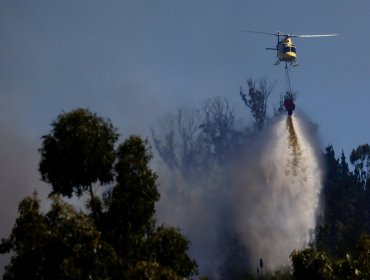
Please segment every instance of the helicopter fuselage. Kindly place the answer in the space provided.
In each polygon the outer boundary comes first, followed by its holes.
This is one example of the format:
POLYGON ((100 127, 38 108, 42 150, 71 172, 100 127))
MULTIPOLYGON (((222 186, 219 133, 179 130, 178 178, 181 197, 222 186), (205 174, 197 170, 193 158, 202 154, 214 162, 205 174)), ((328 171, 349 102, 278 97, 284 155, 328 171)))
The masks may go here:
POLYGON ((279 42, 277 46, 277 54, 278 58, 280 61, 291 62, 295 61, 295 60, 297 56, 296 52, 296 48, 292 41, 293 40, 289 37, 283 37, 279 42))
POLYGON ((302 34, 302 35, 282 33, 283 32, 278 31, 275 33, 262 32, 249 30, 239 30, 245 32, 277 36, 277 44, 275 48, 267 48, 265 49, 277 51, 278 60, 273 65, 278 65, 281 61, 290 62, 290 64, 294 66, 298 66, 298 62, 296 60, 297 55, 296 52, 296 48, 292 41, 292 37, 308 38, 321 37, 331 37, 340 35, 338 34, 302 34))

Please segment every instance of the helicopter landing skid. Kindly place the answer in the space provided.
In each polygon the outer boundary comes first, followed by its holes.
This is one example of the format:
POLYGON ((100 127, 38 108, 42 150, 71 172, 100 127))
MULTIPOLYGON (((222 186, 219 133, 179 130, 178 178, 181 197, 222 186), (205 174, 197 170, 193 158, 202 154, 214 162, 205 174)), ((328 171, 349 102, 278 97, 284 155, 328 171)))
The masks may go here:
POLYGON ((291 64, 294 68, 295 67, 299 66, 299 63, 298 62, 294 60, 294 61, 291 62, 291 64))

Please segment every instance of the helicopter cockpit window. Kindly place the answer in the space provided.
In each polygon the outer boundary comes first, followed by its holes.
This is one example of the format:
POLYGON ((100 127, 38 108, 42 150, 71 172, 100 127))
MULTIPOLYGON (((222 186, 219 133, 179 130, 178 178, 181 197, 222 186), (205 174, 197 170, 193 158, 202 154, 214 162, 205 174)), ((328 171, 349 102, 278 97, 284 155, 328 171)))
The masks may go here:
POLYGON ((283 52, 285 53, 289 52, 293 52, 296 53, 296 48, 294 47, 284 47, 283 52))

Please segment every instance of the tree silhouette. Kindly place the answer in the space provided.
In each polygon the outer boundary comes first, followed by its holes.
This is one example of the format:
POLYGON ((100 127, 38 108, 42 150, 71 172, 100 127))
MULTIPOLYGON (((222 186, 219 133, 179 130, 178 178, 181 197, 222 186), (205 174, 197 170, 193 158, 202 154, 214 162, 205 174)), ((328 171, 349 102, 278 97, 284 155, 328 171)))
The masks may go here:
POLYGON ((268 111, 267 113, 268 105, 268 99, 271 93, 273 88, 272 84, 268 84, 266 79, 260 80, 258 88, 256 85, 256 82, 249 78, 247 81, 248 90, 248 94, 244 92, 242 87, 240 87, 240 95, 245 104, 251 111, 252 115, 255 120, 256 125, 257 129, 261 130, 264 126, 268 118, 268 111))
POLYGON ((140 247, 144 238, 150 235, 154 228, 152 217, 155 212, 155 204, 159 199, 159 193, 156 186, 157 175, 149 169, 149 160, 152 158, 147 146, 147 142, 136 136, 130 136, 125 142, 118 147, 117 155, 118 160, 114 167, 117 174, 116 184, 105 201, 107 207, 107 211, 105 217, 105 228, 108 232, 112 243, 116 245, 117 250, 122 254, 132 253, 134 259, 140 257, 140 247))
POLYGON ((19 215, 9 238, 1 240, 0 253, 6 253, 13 252, 11 262, 6 268, 4 279, 80 279, 110 279, 111 273, 110 269, 117 257, 112 247, 100 238, 101 234, 96 229, 94 223, 87 215, 78 212, 71 206, 62 201, 55 195, 50 210, 46 215, 40 212, 40 202, 35 193, 32 197, 28 197, 22 200, 19 207, 19 215))
POLYGON ((36 195, 23 199, 19 205, 19 215, 8 238, 0 240, 0 254, 12 254, 11 262, 6 268, 4 280, 32 279, 177 279, 190 278, 197 273, 197 263, 186 254, 190 243, 178 229, 163 226, 157 227, 154 220, 155 204, 160 198, 157 186, 157 175, 148 167, 152 156, 148 142, 137 136, 131 136, 115 149, 114 144, 118 136, 115 129, 110 122, 84 109, 80 109, 61 114, 53 124, 53 129, 50 134, 43 137, 41 152, 42 156, 39 168, 44 180, 52 184, 53 190, 51 209, 45 213, 40 211, 40 202, 36 195), (84 191, 90 191, 92 198, 88 204, 94 215, 88 211, 78 210, 62 200, 60 194, 69 197, 75 192, 79 197, 84 191), (111 189, 102 196, 92 194, 91 184, 98 181, 102 184, 113 182, 111 189), (94 208, 93 201, 100 209, 94 208))
POLYGON ((355 149, 352 150, 350 157, 350 161, 354 166, 354 172, 357 179, 365 188, 368 184, 369 179, 370 175, 370 146, 369 144, 365 144, 359 146, 355 149))
POLYGON ((102 184, 107 184, 113 180, 112 168, 115 158, 114 145, 118 138, 116 131, 110 121, 100 117, 86 109, 77 109, 67 113, 60 114, 55 121, 51 124, 53 128, 49 134, 42 137, 43 141, 40 149, 41 159, 39 165, 39 170, 44 181, 51 184, 53 189, 52 193, 59 194, 70 197, 74 193, 80 196, 83 192, 88 191, 93 198, 92 184, 98 181, 102 184))
POLYGON ((185 180, 192 181, 212 172, 218 166, 222 165, 234 155, 245 139, 246 132, 236 127, 236 123, 234 110, 227 99, 219 97, 207 100, 200 109, 186 110, 180 109, 174 114, 167 114, 159 120, 157 126, 152 128, 152 136, 155 147, 161 157, 171 171, 179 171, 185 180))

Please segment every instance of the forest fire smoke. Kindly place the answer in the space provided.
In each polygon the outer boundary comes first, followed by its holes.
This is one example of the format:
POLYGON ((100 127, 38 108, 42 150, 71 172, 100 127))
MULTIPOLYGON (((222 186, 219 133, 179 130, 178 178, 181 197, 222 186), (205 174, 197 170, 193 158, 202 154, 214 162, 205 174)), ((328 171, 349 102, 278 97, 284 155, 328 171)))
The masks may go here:
POLYGON ((304 122, 294 117, 285 117, 280 119, 257 140, 255 145, 249 149, 248 156, 249 160, 244 167, 246 171, 238 180, 237 188, 235 191, 238 202, 238 229, 243 244, 246 248, 251 261, 257 262, 259 258, 263 258, 264 262, 269 270, 275 270, 287 265, 289 261, 289 255, 295 249, 300 249, 307 245, 310 240, 310 231, 316 226, 316 216, 321 185, 321 172, 320 163, 316 155, 313 143, 304 129, 304 122), (252 155, 250 151, 256 151, 252 155))
POLYGON ((255 273, 259 259, 263 258, 264 268, 271 271, 288 266, 290 254, 293 250, 303 248, 310 240, 310 230, 315 228, 322 174, 319 158, 319 145, 315 142, 316 132, 310 131, 306 121, 295 116, 288 117, 284 114, 278 117, 261 131, 253 135, 244 150, 239 150, 210 176, 206 171, 190 181, 178 172, 162 169, 160 175, 161 199, 157 206, 157 216, 158 220, 180 227, 191 242, 190 253, 197 260, 201 274, 206 274, 213 279, 242 279, 247 268, 255 273))

